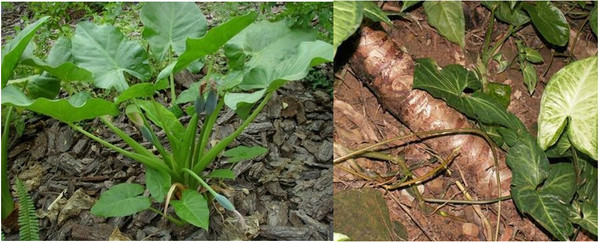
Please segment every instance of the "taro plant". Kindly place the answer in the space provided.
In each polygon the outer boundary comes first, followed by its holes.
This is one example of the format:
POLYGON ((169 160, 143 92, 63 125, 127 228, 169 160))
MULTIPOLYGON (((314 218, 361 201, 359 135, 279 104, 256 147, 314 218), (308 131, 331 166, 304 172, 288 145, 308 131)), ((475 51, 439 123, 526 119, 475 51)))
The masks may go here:
MULTIPOLYGON (((234 174, 229 168, 204 172, 221 155, 231 163, 256 157, 267 152, 266 148, 241 146, 225 150, 260 113, 276 90, 288 81, 302 79, 314 65, 333 61, 333 49, 331 44, 318 40, 315 30, 291 28, 287 21, 254 23, 257 15, 252 13, 234 18, 203 33, 204 29, 197 26, 199 18, 204 18, 193 3, 147 3, 142 10, 142 20, 145 25, 142 37, 148 41, 151 53, 147 53, 139 44, 129 40, 111 25, 100 26, 85 22, 78 24, 70 50, 76 64, 92 73, 94 83, 97 87, 109 89, 115 87, 118 93, 113 101, 92 97, 89 92, 76 93, 65 99, 31 98, 13 84, 2 88, 2 105, 26 109, 55 118, 106 147, 143 164, 146 171, 146 186, 130 183, 115 185, 103 193, 90 212, 105 217, 120 217, 151 209, 177 224, 186 222, 207 229, 209 225, 209 202, 215 200, 225 209, 236 212, 233 204, 209 185, 216 179, 233 178, 234 174), (191 103, 186 110, 191 119, 185 127, 171 110, 153 96, 170 85, 173 93, 173 75, 203 60, 207 63, 208 74, 171 101, 173 106, 191 103), (209 141, 217 118, 226 105, 244 120, 235 131, 213 145, 209 141), (97 118, 131 147, 127 150, 108 142, 81 127, 77 122, 97 118), (124 113, 156 151, 146 148, 115 125, 110 117, 124 113), (155 76, 148 63, 148 54, 165 59, 169 64, 158 74, 155 83, 144 82, 155 76), (214 54, 222 49, 229 61, 228 73, 217 73, 213 67, 214 54), (164 213, 152 206, 152 200, 165 204, 164 213), (165 132, 166 144, 157 135, 157 129, 165 132), (165 214, 169 205, 173 207, 176 217, 165 214), (130 85, 134 77, 142 82, 130 85), (151 197, 141 195, 147 188, 151 197), (197 36, 185 36, 192 33, 197 36)), ((2 72, 12 73, 12 69, 4 69, 4 58, 2 72)))

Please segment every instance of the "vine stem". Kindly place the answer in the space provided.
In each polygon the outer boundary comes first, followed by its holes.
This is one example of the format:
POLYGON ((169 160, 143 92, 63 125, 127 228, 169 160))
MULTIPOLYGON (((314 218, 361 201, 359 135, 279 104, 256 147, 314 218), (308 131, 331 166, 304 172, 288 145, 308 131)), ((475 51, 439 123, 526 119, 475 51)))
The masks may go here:
MULTIPOLYGON (((430 131, 417 132, 406 135, 400 136, 395 137, 366 147, 340 157, 334 160, 334 164, 339 163, 347 159, 369 151, 376 148, 389 143, 400 140, 415 137, 421 138, 421 139, 429 137, 450 135, 451 134, 457 134, 464 133, 475 134, 480 136, 484 138, 490 147, 494 159, 494 163, 496 168, 495 172, 497 184, 497 189, 498 197, 500 197, 501 193, 500 179, 499 168, 500 170, 497 154, 496 146, 486 133, 478 129, 470 128, 460 128, 456 129, 449 129, 430 131)), ((501 201, 498 201, 498 212, 497 223, 494 240, 498 239, 500 225, 501 205, 501 201)))
POLYGON ((1 200, 2 204, 1 211, 1 218, 5 218, 9 216, 14 209, 14 202, 10 192, 10 184, 8 178, 8 142, 10 126, 10 119, 13 110, 13 106, 9 106, 8 109, 2 135, 1 156, 1 176, 0 174, 2 184, 1 189, 1 200))
POLYGON ((511 194, 506 196, 484 200, 456 200, 428 198, 424 198, 425 201, 431 203, 441 203, 462 204, 488 204, 495 203, 501 201, 512 199, 512 198, 511 194))

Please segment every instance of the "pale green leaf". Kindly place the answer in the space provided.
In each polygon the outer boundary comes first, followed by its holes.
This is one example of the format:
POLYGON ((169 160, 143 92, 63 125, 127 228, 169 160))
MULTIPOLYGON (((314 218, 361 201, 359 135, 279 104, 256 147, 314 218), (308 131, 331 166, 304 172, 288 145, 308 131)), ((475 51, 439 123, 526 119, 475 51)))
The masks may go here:
POLYGON ((204 197, 194 190, 188 189, 183 192, 181 200, 170 201, 173 207, 177 216, 189 223, 198 227, 208 230, 209 222, 209 210, 207 202, 204 197))
POLYGON ((104 217, 121 217, 130 215, 145 210, 151 206, 151 201, 149 197, 140 196, 144 191, 143 186, 138 184, 122 183, 112 187, 101 195, 100 198, 91 209, 92 214, 104 217))
POLYGON ((334 1, 333 6, 333 10, 334 14, 333 19, 333 27, 334 31, 333 38, 333 47, 335 51, 341 44, 341 43, 351 36, 357 30, 361 23, 363 18, 363 2, 357 1, 334 1))
POLYGON ((193 2, 150 2, 145 4, 141 11, 140 17, 144 27, 142 35, 148 42, 153 53, 161 61, 171 48, 176 54, 181 55, 185 50, 186 38, 197 38, 201 37, 205 34, 207 27, 206 19, 197 5, 193 2))
POLYGON ((269 151, 266 148, 258 146, 250 147, 243 146, 239 146, 228 150, 223 153, 223 156, 228 157, 227 161, 233 163, 241 161, 246 160, 252 159, 263 155, 269 151))
POLYGON ((215 170, 214 170, 207 176, 211 178, 232 179, 235 178, 235 175, 233 171, 229 169, 217 169, 215 170))
POLYGON ((122 92, 115 98, 115 102, 117 105, 125 101, 135 98, 143 98, 152 97, 157 89, 156 84, 148 83, 140 83, 132 86, 128 88, 122 92))
POLYGON ((535 87, 537 84, 537 72, 531 63, 527 62, 523 62, 520 66, 523 75, 523 79, 526 86, 530 95, 535 91, 535 87))
MULTIPOLYGON (((94 118, 105 115, 110 115, 115 116, 119 114, 118 108, 112 103, 103 99, 86 97, 81 99, 74 99, 72 97, 68 100, 63 99, 55 100, 51 100, 44 98, 40 98, 33 100, 30 99, 18 89, 11 85, 2 89, 2 104, 8 104, 25 108, 38 113, 49 116, 64 122, 74 122, 94 118)), ((73 95, 77 98, 79 95, 73 95)))
POLYGON ((457 44, 461 47, 464 47, 465 43, 465 22, 462 5, 461 1, 425 1, 423 4, 428 23, 436 29, 440 35, 457 44))
POLYGON ((577 61, 566 66, 553 75, 545 89, 541 101, 541 105, 538 120, 538 138, 540 146, 545 149, 554 144, 565 129, 574 147, 595 159, 598 160, 598 105, 598 71, 597 66, 599 57, 595 56, 577 61))
POLYGON ((49 15, 45 17, 41 18, 32 24, 27 26, 20 32, 8 43, 5 46, 2 50, 1 61, 2 59, 1 70, 1 88, 5 87, 9 79, 12 77, 14 68, 16 67, 20 59, 23 52, 27 47, 29 43, 33 37, 37 29, 45 22, 49 19, 49 15))
POLYGON ((129 41, 116 27, 109 25, 97 25, 90 22, 82 22, 77 25, 77 28, 72 40, 72 53, 77 65, 88 70, 94 74, 94 83, 98 88, 108 89, 115 87, 118 91, 122 91, 128 88, 128 83, 124 75, 125 72, 143 81, 148 80, 151 76, 151 69, 148 60, 147 54, 140 44, 134 41, 129 41))
POLYGON ((168 191, 169 191, 171 184, 171 178, 168 172, 154 169, 149 167, 145 167, 145 179, 146 185, 150 193, 155 200, 160 203, 164 201, 168 191))

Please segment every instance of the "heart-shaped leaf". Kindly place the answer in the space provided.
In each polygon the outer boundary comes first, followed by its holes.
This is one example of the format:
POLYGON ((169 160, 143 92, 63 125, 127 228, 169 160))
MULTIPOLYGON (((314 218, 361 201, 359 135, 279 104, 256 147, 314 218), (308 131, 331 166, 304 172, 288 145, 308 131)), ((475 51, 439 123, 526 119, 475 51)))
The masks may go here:
POLYGON ((317 35, 315 30, 308 30, 290 28, 286 20, 276 22, 272 23, 265 21, 255 23, 251 25, 229 41, 226 46, 226 55, 231 59, 235 59, 235 55, 231 54, 243 52, 245 56, 251 56, 250 60, 245 63, 243 67, 245 73, 242 83, 238 86, 245 90, 269 88, 267 89, 271 90, 275 89, 282 85, 289 80, 298 80, 304 78, 311 67, 326 62, 331 62, 333 59, 333 50, 331 45, 322 41, 316 40, 317 35))
POLYGON ((181 55, 186 49, 185 43, 187 38, 199 38, 205 34, 207 28, 206 19, 196 4, 192 2, 151 2, 145 4, 141 11, 140 17, 144 27, 142 35, 148 42, 153 53, 159 60, 163 60, 170 48, 178 55, 181 55))
POLYGON ((539 31, 543 38, 552 44, 559 46, 565 46, 569 40, 570 28, 563 13, 552 3, 548 1, 536 2, 535 5, 527 4, 523 4, 523 6, 528 13, 535 28, 539 31))
POLYGON ((223 153, 223 156, 229 157, 227 160, 232 163, 238 162, 240 161, 252 159, 263 155, 268 152, 268 149, 258 146, 249 147, 243 146, 239 146, 228 150, 223 153))
POLYGON ((32 24, 26 27, 13 38, 2 50, 1 61, 2 59, 1 70, 1 88, 5 87, 9 79, 12 77, 14 68, 16 67, 20 59, 23 52, 27 47, 29 43, 33 37, 37 29, 45 22, 49 19, 49 15, 45 17, 41 18, 32 24))
POLYGON ((122 183, 123 184, 115 185, 101 195, 100 198, 91 209, 92 214, 104 217, 121 217, 130 215, 145 210, 151 206, 151 201, 149 197, 138 196, 144 192, 144 187, 138 184, 122 183))
POLYGON ((423 4, 427 18, 428 23, 436 29, 440 35, 457 44, 461 47, 464 47, 465 43, 464 37, 465 35, 465 23, 462 5, 461 1, 425 1, 423 4))
POLYGON ((181 218, 191 224, 204 229, 208 231, 209 221, 209 210, 207 202, 204 197, 194 190, 188 189, 183 192, 181 200, 176 200, 171 202, 176 214, 181 218))
POLYGON ((585 153, 597 161, 598 157, 598 108, 597 104, 598 96, 598 57, 596 56, 574 62, 564 67, 556 73, 552 77, 545 88, 541 101, 541 106, 538 121, 539 127, 538 134, 538 138, 540 146, 545 149, 554 144, 566 128, 570 140, 577 149, 585 153))
POLYGON ((569 221, 569 216, 570 206, 568 203, 571 199, 576 188, 574 170, 572 164, 568 163, 562 163, 550 165, 542 150, 531 135, 525 133, 521 135, 517 144, 510 148, 509 152, 506 157, 506 162, 513 172, 511 194, 518 209, 522 212, 530 215, 541 225, 555 237, 560 240, 568 240, 573 231, 573 227, 569 221))
POLYGON ((94 118, 105 115, 110 115, 115 116, 119 114, 118 108, 112 103, 102 99, 96 98, 90 98, 90 94, 85 92, 74 95, 67 100, 63 99, 55 100, 51 100, 44 98, 40 98, 33 100, 30 99, 18 89, 11 85, 2 89, 2 104, 10 104, 18 107, 22 107, 41 114, 49 116, 64 122, 74 122, 94 118))
POLYGON ((145 179, 146 185, 152 196, 157 202, 162 203, 164 200, 166 195, 170 188, 171 184, 171 177, 167 172, 154 169, 149 167, 145 167, 145 179))
POLYGON ((353 34, 357 30, 361 23, 363 18, 363 2, 357 1, 333 1, 333 10, 334 14, 333 19, 333 47, 335 52, 340 45, 344 41, 353 34))
POLYGON ((77 28, 72 40, 72 54, 77 64, 93 73, 95 85, 100 88, 108 89, 115 87, 118 91, 122 91, 128 88, 128 83, 124 75, 125 72, 143 81, 148 80, 151 76, 151 71, 146 51, 136 42, 127 40, 125 36, 115 27, 110 25, 103 25, 99 26, 90 22, 82 22, 77 25, 77 28))
POLYGON ((193 62, 208 55, 216 52, 233 37, 249 25, 256 19, 257 15, 254 11, 245 15, 236 17, 223 24, 209 30, 202 38, 194 39, 188 39, 186 42, 186 49, 179 57, 173 66, 169 66, 159 74, 158 80, 165 78, 171 73, 177 73, 185 68, 193 62))

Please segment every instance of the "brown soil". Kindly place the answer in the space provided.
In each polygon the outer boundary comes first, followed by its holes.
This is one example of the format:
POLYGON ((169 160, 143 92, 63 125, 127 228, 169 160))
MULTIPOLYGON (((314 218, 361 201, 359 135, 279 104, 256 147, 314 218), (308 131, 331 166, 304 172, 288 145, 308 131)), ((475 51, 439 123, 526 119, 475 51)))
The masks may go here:
MULTIPOLYGON (((392 219, 403 223, 407 228, 409 240, 425 241, 436 240, 485 240, 481 221, 471 206, 455 205, 444 205, 439 208, 452 216, 445 217, 433 212, 440 204, 427 204, 425 212, 406 188, 388 191, 378 186, 386 180, 372 181, 347 172, 352 161, 348 160, 334 167, 334 193, 355 188, 371 187, 376 188, 385 195, 392 219)), ((358 80, 348 62, 348 57, 352 55, 354 48, 351 39, 337 53, 344 53, 336 59, 336 78, 334 88, 334 142, 347 148, 355 149, 411 132, 408 128, 389 113, 380 105, 375 95, 358 80)), ((448 41, 427 23, 422 6, 410 12, 413 20, 401 19, 393 20, 394 26, 386 29, 392 40, 415 59, 428 57, 434 59, 440 67, 450 64, 461 64, 468 68, 472 69, 482 45, 490 12, 477 2, 467 2, 462 4, 465 10, 467 25, 466 46, 464 52, 459 46, 448 41)), ((538 74, 539 82, 533 95, 529 95, 517 63, 513 64, 508 71, 492 75, 492 82, 508 84, 512 89, 509 111, 517 115, 524 123, 532 134, 537 134, 536 126, 541 96, 545 85, 555 72, 566 65, 567 58, 555 56, 551 62, 552 52, 537 35, 532 27, 528 26, 517 33, 525 40, 526 45, 538 49, 546 62, 535 66, 538 74)), ((540 228, 533 225, 528 218, 515 213, 511 200, 502 202, 503 210, 514 210, 511 212, 502 214, 499 240, 550 240, 549 236, 540 228)), ((422 175, 438 166, 432 159, 434 152, 421 143, 415 142, 405 146, 381 151, 394 155, 403 154, 408 165, 416 175, 422 175)), ((454 183, 455 177, 443 173, 417 187, 426 198, 444 198, 465 199, 454 183)), ((577 60, 595 54, 597 50, 596 38, 588 28, 584 28, 572 53, 577 60)), ((399 170, 398 166, 390 162, 360 158, 354 160, 363 170, 365 175, 382 175, 399 170)), ((511 37, 500 49, 504 56, 509 62, 516 54, 515 38, 511 37)), ((488 220, 495 222, 496 204, 481 205, 481 210, 487 215, 494 215, 488 220)), ((499 39, 506 31, 507 25, 496 22, 493 40, 499 39)), ((579 20, 569 19, 572 30, 576 30, 583 22, 579 20)), ((591 240, 587 234, 579 234, 578 240, 591 240)), ((463 173, 452 163, 449 168, 454 172, 463 173)), ((495 73, 497 66, 489 65, 490 73, 495 73)), ((336 149, 334 158, 346 153, 336 149)), ((468 192, 476 196, 481 193, 475 189, 468 192)), ((571 45, 576 34, 572 32, 571 45)), ((463 174, 468 178, 473 175, 463 174)), ((443 158, 448 155, 439 155, 443 158)))

